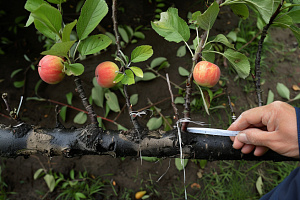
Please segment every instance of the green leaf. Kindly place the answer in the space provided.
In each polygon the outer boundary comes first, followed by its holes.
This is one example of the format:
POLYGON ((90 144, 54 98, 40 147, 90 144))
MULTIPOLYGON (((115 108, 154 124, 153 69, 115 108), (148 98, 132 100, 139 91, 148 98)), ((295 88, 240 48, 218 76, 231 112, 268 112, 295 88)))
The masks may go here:
POLYGON ((137 67, 133 67, 135 66, 131 67, 130 68, 137 77, 139 77, 143 78, 143 72, 141 68, 137 67))
POLYGON ((299 94, 292 100, 296 100, 300 99, 300 94, 299 94))
POLYGON ((179 42, 183 41, 187 42, 189 40, 190 36, 190 32, 189 28, 187 24, 183 19, 178 16, 178 10, 175 8, 170 8, 166 11, 168 12, 163 12, 159 15, 161 16, 160 21, 152 22, 151 23, 152 28, 160 35, 166 39, 167 41, 179 43, 179 42))
POLYGON ((231 9, 236 15, 244 20, 248 18, 249 16, 249 11, 248 7, 244 4, 240 3, 235 3, 237 4, 231 4, 230 7, 231 9))
POLYGON ((107 36, 103 34, 99 34, 97 35, 93 35, 88 37, 79 43, 78 50, 79 51, 81 55, 88 55, 96 53, 108 47, 112 42, 112 40, 107 36))
POLYGON ((145 39, 145 37, 144 33, 140 32, 134 32, 133 36, 140 39, 145 39))
POLYGON ((121 27, 118 27, 118 31, 121 37, 125 43, 128 43, 129 41, 129 37, 125 29, 121 27))
POLYGON ((184 104, 185 102, 185 101, 184 97, 176 97, 174 101, 175 104, 184 104))
POLYGON ((176 57, 182 57, 186 55, 186 46, 184 45, 182 46, 180 46, 177 51, 176 55, 178 56, 176 57))
POLYGON ((82 199, 80 198, 86 199, 87 198, 83 193, 77 192, 75 194, 75 198, 82 199))
POLYGON ((118 98, 116 94, 112 92, 107 92, 109 93, 105 93, 105 97, 107 101, 108 102, 106 102, 110 109, 115 112, 119 112, 120 110, 118 99, 118 98))
POLYGON ((162 117, 156 118, 157 117, 153 117, 147 122, 147 126, 149 130, 155 130, 161 127, 161 126, 163 122, 162 117))
POLYGON ((44 176, 44 179, 48 187, 50 192, 53 192, 55 188, 55 180, 53 175, 47 174, 44 176))
POLYGON ((153 55, 153 51, 152 46, 148 45, 142 45, 137 47, 132 51, 131 56, 131 62, 133 62, 133 63, 145 61, 153 55))
POLYGON ((267 103, 265 104, 269 104, 273 102, 274 100, 274 92, 273 94, 272 90, 269 90, 267 99, 267 103))
POLYGON ((268 24, 271 17, 273 13, 273 10, 274 0, 260 1, 262 0, 243 0, 246 2, 256 9, 260 14, 265 23, 268 24))
POLYGON ((138 102, 138 94, 134 94, 130 96, 130 102, 132 106, 136 105, 138 102))
POLYGON ((98 106, 103 108, 104 96, 104 90, 103 88, 99 86, 96 86, 92 88, 92 99, 94 103, 98 106))
POLYGON ((238 52, 231 49, 227 49, 223 54, 233 66, 233 67, 237 72, 239 76, 240 77, 244 79, 249 75, 250 71, 250 64, 247 57, 244 55, 238 52))
POLYGON ((277 84, 276 88, 279 95, 284 98, 290 100, 290 92, 288 88, 283 84, 281 83, 277 83, 277 84))
POLYGON ((62 106, 64 107, 61 107, 59 114, 61 118, 63 121, 64 123, 66 120, 66 118, 67 106, 62 106))
POLYGON ((24 69, 16 69, 18 70, 14 70, 11 74, 10 78, 12 78, 18 73, 22 71, 24 69))
POLYGON ((73 105, 72 104, 73 93, 71 92, 70 92, 66 94, 67 101, 69 105, 73 105))
POLYGON ((135 83, 134 75, 132 71, 128 69, 126 71, 125 69, 125 73, 126 75, 124 77, 121 82, 123 83, 121 84, 131 85, 135 83))
POLYGON ((294 25, 290 25, 292 26, 288 26, 288 27, 293 33, 298 42, 299 46, 300 44, 300 28, 294 25))
POLYGON ((204 169, 207 164, 208 161, 204 159, 200 159, 199 162, 201 170, 202 169, 204 169))
POLYGON ((118 123, 117 128, 118 130, 122 130, 127 131, 128 129, 119 124, 118 123))
POLYGON ((75 42, 76 41, 69 41, 67 42, 55 43, 49 50, 45 51, 44 51, 40 54, 45 55, 51 55, 63 57, 67 57, 68 56, 68 52, 71 48, 75 42))
POLYGON ((215 53, 210 51, 214 50, 213 49, 213 45, 212 47, 211 43, 208 43, 204 46, 206 47, 202 50, 202 54, 203 60, 204 60, 214 63, 215 59, 215 53))
POLYGON ((116 42, 116 39, 114 35, 115 34, 109 33, 111 32, 106 32, 105 35, 107 35, 112 41, 113 46, 116 42))
POLYGON ((148 81, 152 80, 156 78, 156 75, 154 73, 150 72, 146 72, 143 74, 143 78, 138 77, 136 78, 136 82, 141 81, 148 81))
POLYGON ((115 77, 113 81, 114 83, 118 83, 118 82, 122 81, 125 75, 122 73, 118 73, 116 77, 115 77))
POLYGON ((43 4, 47 4, 48 3, 43 0, 27 0, 24 7, 27 11, 32 12, 36 10, 40 6, 43 4))
POLYGON ((71 170, 70 171, 70 177, 73 181, 75 178, 75 173, 73 169, 71 170))
POLYGON ((62 41, 65 42, 70 41, 70 36, 73 29, 77 22, 77 20, 74 20, 74 21, 68 24, 67 23, 63 30, 62 37, 62 41))
POLYGON ((190 73, 184 68, 180 66, 178 69, 179 74, 182 76, 187 76, 188 77, 190 73))
POLYGON ((84 112, 80 112, 74 117, 73 122, 79 124, 84 124, 87 120, 87 116, 84 112))
POLYGON ((84 66, 80 63, 78 63, 68 64, 66 62, 65 66, 67 67, 66 72, 66 74, 70 76, 70 75, 79 76, 84 72, 84 66))
POLYGON ((194 82, 198 88, 201 94, 202 100, 203 100, 203 104, 207 114, 209 115, 209 113, 207 103, 205 99, 204 95, 200 86, 194 81, 194 82))
POLYGON ((279 26, 285 28, 288 26, 292 25, 293 24, 293 20, 289 15, 283 14, 279 14, 276 18, 273 23, 275 24, 273 25, 279 26))
MULTIPOLYGON (((295 6, 292 10, 287 13, 287 15, 289 15, 292 19, 294 24, 299 23, 300 23, 300 10, 299 8, 297 10, 295 6)), ((299 5, 298 8, 299 6, 300 7, 299 5)))
POLYGON ((77 33, 80 41, 84 39, 91 33, 104 17, 108 12, 108 7, 105 1, 106 0, 86 0, 86 1, 81 10, 81 13, 78 20, 77 27, 77 33))
POLYGON ((23 81, 17 81, 13 82, 14 86, 14 87, 19 88, 23 87, 25 82, 25 80, 21 80, 23 81))
POLYGON ((150 64, 150 67, 153 68, 157 67, 158 66, 163 62, 167 60, 167 58, 163 57, 158 57, 154 59, 153 59, 150 64))
POLYGON ((36 29, 45 36, 55 41, 56 39, 56 33, 53 32, 46 26, 41 22, 37 20, 34 20, 34 24, 36 29))
POLYGON ((152 157, 142 156, 142 159, 148 162, 155 162, 159 160, 160 160, 160 159, 156 157, 152 157))
POLYGON ((34 174, 34 180, 38 179, 40 175, 44 172, 44 169, 42 168, 38 169, 34 174))
POLYGON ((263 183, 262 178, 263 177, 259 176, 256 182, 256 188, 257 190, 261 197, 264 193, 263 192, 263 183))
POLYGON ((197 23, 199 26, 201 28, 205 30, 210 30, 215 22, 216 19, 218 15, 220 8, 219 9, 219 4, 216 2, 215 2, 210 5, 210 6, 204 13, 197 17, 197 23))
POLYGON ((96 105, 102 107, 103 109, 104 95, 104 88, 101 87, 97 82, 96 77, 93 78, 93 82, 94 88, 92 90, 92 98, 96 105))
POLYGON ((180 171, 184 169, 186 166, 188 162, 188 159, 175 158, 175 164, 176 168, 180 171))
MULTIPOLYGON (((62 16, 60 12, 55 8, 47 4, 42 4, 40 7, 32 12, 32 16, 34 17, 34 23, 38 22, 39 23, 40 23, 45 27, 51 32, 54 33, 59 36, 60 34, 59 32, 61 28, 62 20, 62 16)), ((35 27, 40 31, 41 26, 40 27, 39 25, 35 27)), ((43 32, 43 30, 41 30, 42 34, 43 32)))
POLYGON ((221 43, 230 48, 234 49, 234 45, 230 43, 226 37, 226 36, 223 35, 223 34, 219 34, 211 41, 209 42, 216 42, 221 43))
POLYGON ((232 31, 228 33, 226 37, 233 41, 234 42, 236 42, 237 38, 237 33, 234 31, 232 31))

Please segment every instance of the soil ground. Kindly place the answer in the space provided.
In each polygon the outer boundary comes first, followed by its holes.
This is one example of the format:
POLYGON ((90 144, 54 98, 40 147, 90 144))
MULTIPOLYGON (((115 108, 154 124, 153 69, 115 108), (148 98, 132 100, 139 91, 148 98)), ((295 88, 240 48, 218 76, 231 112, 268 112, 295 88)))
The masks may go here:
MULTIPOLYGON (((161 180, 155 184, 155 188, 165 195, 160 197, 164 200, 166 196, 171 198, 169 189, 174 183, 183 188, 183 172, 177 170, 174 164, 174 159, 167 158, 157 162, 141 162, 139 158, 114 158, 107 156, 86 156, 74 158, 55 157, 51 158, 37 155, 26 158, 21 157, 13 158, 2 158, 2 162, 6 166, 3 173, 4 179, 9 187, 9 191, 17 192, 17 195, 10 196, 10 199, 40 199, 35 190, 46 191, 46 186, 43 180, 33 180, 33 173, 43 165, 56 171, 66 174, 72 169, 76 171, 87 171, 95 176, 110 174, 107 178, 116 182, 116 192, 122 191, 126 188, 138 191, 142 184, 154 182, 167 171, 161 180)), ((11 107, 18 107, 20 96, 29 97, 35 96, 34 88, 39 78, 37 71, 30 68, 31 63, 25 60, 24 53, 34 62, 40 59, 40 53, 43 49, 43 43, 39 42, 33 26, 26 28, 18 28, 16 35, 8 31, 8 27, 16 25, 14 21, 17 16, 29 16, 23 8, 25 1, 16 1, 12 7, 8 1, 1 1, 0 8, 5 10, 6 14, 1 17, 1 37, 6 37, 12 40, 10 44, 1 46, 5 53, 1 55, 0 92, 8 93, 11 107), (15 89, 13 82, 17 80, 21 80, 26 77, 25 87, 15 89), (24 73, 20 73, 13 78, 9 76, 14 70, 22 68, 24 73)), ((297 46, 297 41, 288 30, 278 29, 271 31, 274 47, 266 52, 267 57, 264 61, 265 69, 262 75, 266 82, 262 85, 264 102, 266 101, 268 90, 271 89, 275 94, 275 99, 284 100, 276 93, 276 84, 279 82, 283 83, 290 89, 292 98, 300 92, 291 89, 294 84, 300 86, 300 69, 298 65, 300 58, 300 52, 297 46)), ((171 80, 179 85, 186 81, 184 77, 178 75, 178 66, 188 69, 191 64, 189 56, 180 58, 176 56, 176 51, 182 44, 170 43, 166 41, 152 30, 142 29, 146 40, 138 40, 138 44, 130 44, 124 49, 124 53, 128 55, 138 45, 147 44, 152 45, 154 52, 153 58, 161 56, 166 57, 170 64, 170 68, 159 72, 163 75, 168 72, 171 80)), ((134 27, 142 25, 146 28, 150 28, 150 21, 154 19, 155 5, 145 1, 136 0, 129 3, 119 3, 124 12, 119 11, 119 24, 125 24, 134 27)), ((29 101, 24 101, 20 113, 21 117, 26 123, 45 128, 53 128, 56 122, 55 115, 55 104, 47 102, 29 101)), ((257 105, 255 92, 251 90, 246 93, 245 88, 249 83, 243 80, 233 81, 236 75, 229 72, 228 67, 223 66, 220 58, 219 63, 222 73, 222 77, 227 83, 228 90, 233 98, 237 116, 243 111, 257 105)), ((141 82, 129 88, 129 94, 139 94, 139 100, 134 109, 138 110, 148 105, 148 98, 154 103, 170 97, 165 79, 157 78, 149 82, 141 82)), ((84 109, 74 90, 75 86, 72 77, 66 77, 62 82, 56 85, 41 84, 38 94, 44 98, 66 103, 65 93, 74 92, 73 106, 84 109)), ((94 76, 94 69, 101 62, 107 60, 113 60, 114 46, 102 54, 95 56, 91 56, 81 62, 86 66, 85 74, 81 76, 85 90, 89 97, 92 86, 91 80, 94 76)), ((206 122, 217 128, 224 128, 228 126, 230 111, 228 107, 218 111, 218 115, 206 116, 202 110, 192 113, 193 120, 206 122)), ((226 34, 237 26, 238 20, 229 10, 222 9, 211 35, 218 33, 226 34)), ((181 1, 166 1, 166 10, 170 5, 179 8, 180 17, 186 18, 188 11, 196 11, 206 5, 199 1, 181 1)), ((199 181, 197 174, 201 167, 190 161, 186 169, 186 183, 190 184, 199 181)), ((14 126, 15 122, 7 117, 5 104, 1 101, 1 110, 0 123, 14 126)), ((173 116, 170 100, 157 105, 165 116, 173 116)), ((127 128, 131 127, 126 109, 116 121, 127 128)), ((65 126, 69 127, 74 126, 78 127, 83 126, 74 124, 72 119, 79 111, 69 110, 65 126)), ((103 22, 102 30, 111 31, 110 12, 103 22)), ((203 173, 215 167, 217 161, 208 163, 203 173)), ((97 106, 96 111, 98 115, 104 116, 105 111, 97 106)), ((151 60, 139 65, 144 71, 151 60)), ((105 122, 106 128, 116 129, 115 125, 105 122)), ((227 103, 227 96, 219 100, 219 104, 227 103)), ((141 122, 145 124, 150 117, 149 116, 141 118, 141 122)), ((112 112, 107 118, 113 119, 118 115, 112 112)), ((188 187, 188 193, 192 194, 196 192, 188 187)), ((78 16, 74 14, 67 17, 71 19, 78 16)), ((124 100, 120 99, 120 106, 124 106, 124 100)), ((177 94, 177 90, 173 88, 173 93, 177 94)), ((182 112, 182 107, 178 106, 180 113, 182 112)), ((21 22, 26 23, 26 18, 21 22)))

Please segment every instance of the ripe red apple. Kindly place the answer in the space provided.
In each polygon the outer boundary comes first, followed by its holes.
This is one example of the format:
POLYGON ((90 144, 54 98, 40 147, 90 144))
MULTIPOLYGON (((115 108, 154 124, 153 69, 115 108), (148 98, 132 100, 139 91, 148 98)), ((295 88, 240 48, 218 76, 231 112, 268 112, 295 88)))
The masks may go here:
POLYGON ((106 88, 110 88, 116 85, 113 81, 117 75, 119 70, 118 66, 114 63, 109 61, 106 61, 101 63, 96 67, 95 74, 97 82, 101 87, 106 88))
POLYGON ((210 62, 206 61, 199 61, 194 68, 193 75, 195 82, 201 86, 209 87, 209 88, 214 86, 215 85, 216 85, 219 80, 220 76, 220 70, 218 66, 210 62))
POLYGON ((38 71, 40 76, 43 81, 49 84, 55 84, 59 82, 64 78, 65 74, 63 71, 64 69, 64 61, 61 57, 49 55, 45 55, 40 61, 38 67, 38 71))

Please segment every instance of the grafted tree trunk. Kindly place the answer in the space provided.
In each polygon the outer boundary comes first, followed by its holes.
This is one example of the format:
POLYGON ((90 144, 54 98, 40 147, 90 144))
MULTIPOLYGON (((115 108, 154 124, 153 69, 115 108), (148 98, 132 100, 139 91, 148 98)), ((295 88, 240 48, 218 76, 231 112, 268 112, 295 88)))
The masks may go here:
MULTIPOLYGON (((59 128, 49 129, 45 129, 35 128, 24 124, 15 128, 0 125, 0 156, 7 157, 28 156, 32 154, 44 154, 50 156, 61 156, 70 157, 86 155, 111 155, 115 157, 135 156, 138 157, 141 151, 142 156, 161 157, 179 157, 180 153, 177 133, 177 129, 166 132, 144 130, 140 138, 134 130, 124 131, 118 131, 110 130, 104 131, 100 128, 90 125, 84 128, 72 129, 63 129, 59 128)), ((264 156, 256 157, 251 154, 244 155, 238 150, 232 149, 232 143, 229 137, 203 135, 186 132, 182 132, 182 149, 184 158, 195 159, 222 160, 271 160, 275 161, 296 160, 292 158, 282 156, 272 151, 268 151, 264 156)))

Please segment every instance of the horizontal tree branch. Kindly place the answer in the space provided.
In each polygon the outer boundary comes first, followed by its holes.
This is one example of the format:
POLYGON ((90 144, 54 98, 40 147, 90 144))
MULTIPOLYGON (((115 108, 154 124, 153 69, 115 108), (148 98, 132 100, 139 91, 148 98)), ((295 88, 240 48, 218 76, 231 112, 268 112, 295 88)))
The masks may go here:
MULTIPOLYGON (((33 154, 44 154, 48 156, 59 156, 72 157, 86 155, 111 155, 114 157, 119 157, 132 156, 139 157, 141 152, 142 156, 159 157, 179 157, 180 153, 177 135, 177 128, 167 132, 159 131, 150 131, 146 129, 143 130, 140 138, 134 130, 122 131, 108 130, 104 131, 100 128, 96 128, 93 126, 87 126, 83 128, 71 129, 61 129, 57 128, 51 129, 42 129, 23 124, 17 127, 7 127, 4 125, 0 125, 0 156, 3 157, 29 156, 33 154)), ((182 149, 184 158, 193 159, 222 160, 255 160, 292 161, 297 159, 282 156, 270 150, 263 156, 257 157, 252 154, 243 154, 238 150, 232 148, 232 143, 229 137, 215 136, 211 136, 186 132, 181 132, 182 136, 182 149)))

